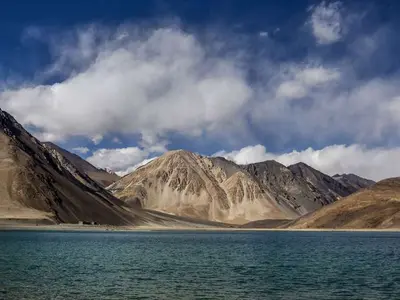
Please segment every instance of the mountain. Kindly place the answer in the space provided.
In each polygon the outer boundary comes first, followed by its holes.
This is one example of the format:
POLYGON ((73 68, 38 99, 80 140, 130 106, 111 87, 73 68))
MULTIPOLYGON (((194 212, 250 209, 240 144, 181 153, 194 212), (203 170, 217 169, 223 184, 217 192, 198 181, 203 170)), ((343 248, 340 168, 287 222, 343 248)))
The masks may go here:
POLYGON ((336 200, 329 197, 325 197, 324 193, 315 188, 315 186, 301 176, 296 175, 290 168, 272 160, 245 165, 241 166, 259 180, 263 185, 267 187, 270 192, 277 201, 282 201, 286 202, 298 212, 298 215, 302 215, 315 210, 326 204, 336 200))
POLYGON ((0 195, 0 214, 1 218, 39 219, 56 222, 77 222, 83 220, 113 224, 126 224, 134 221, 117 204, 124 204, 103 190, 92 189, 90 182, 85 182, 85 174, 78 174, 81 178, 80 182, 65 168, 61 164, 41 143, 22 128, 13 117, 4 111, 0 111, 0 176, 1 180, 0 195))
POLYGON ((400 177, 383 180, 368 188, 363 189, 356 193, 329 205, 323 207, 315 212, 300 218, 288 226, 295 228, 347 228, 351 229, 372 228, 400 228, 400 177))
POLYGON ((87 174, 91 179, 95 181, 102 186, 105 187, 111 184, 119 179, 118 175, 107 170, 97 168, 79 156, 68 151, 50 142, 43 142, 44 145, 47 149, 58 152, 60 154, 72 164, 82 173, 87 174))
POLYGON ((171 151, 141 167, 117 181, 108 188, 112 193, 132 207, 140 207, 164 212, 181 216, 186 216, 215 221, 240 224, 263 219, 282 220, 293 219, 309 213, 342 197, 351 194, 353 190, 349 189, 336 180, 304 164, 296 164, 288 168, 275 161, 270 161, 240 166, 221 157, 206 157, 182 150, 171 151))
POLYGON ((270 191, 244 169, 234 163, 223 158, 214 158, 206 157, 182 150, 171 151, 141 167, 112 184, 109 189, 113 194, 133 207, 142 207, 165 212, 181 216, 187 216, 216 221, 232 223, 244 223, 249 220, 266 219, 284 219, 297 217, 300 213, 283 201, 277 201, 270 191))
POLYGON ((345 197, 359 190, 352 186, 348 186, 344 185, 339 181, 311 167, 304 163, 300 162, 300 163, 295 164, 288 167, 292 172, 296 176, 303 179, 308 184, 310 189, 322 197, 318 200, 324 205, 329 204, 337 200, 342 197, 345 197))
POLYGON ((127 207, 125 203, 113 196, 85 173, 81 172, 78 168, 59 152, 43 144, 31 135, 8 113, 0 109, 0 224, 12 222, 36 223, 65 223, 92 222, 105 225, 147 225, 204 227, 205 226, 224 226, 226 225, 186 218, 180 218, 158 212, 127 207))
POLYGON ((360 177, 354 174, 337 174, 332 177, 333 178, 338 181, 343 185, 349 188, 349 189, 353 189, 356 191, 360 189, 372 186, 375 182, 371 180, 360 177))

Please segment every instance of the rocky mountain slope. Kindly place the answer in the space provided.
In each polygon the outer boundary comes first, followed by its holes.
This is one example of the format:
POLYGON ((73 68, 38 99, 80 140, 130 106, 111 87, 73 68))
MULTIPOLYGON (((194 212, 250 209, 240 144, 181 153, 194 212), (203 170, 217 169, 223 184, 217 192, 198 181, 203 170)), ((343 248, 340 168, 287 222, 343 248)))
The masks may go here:
MULTIPOLYGON (((127 207, 125 203, 112 195, 79 169, 59 152, 45 146, 30 134, 9 114, 0 109, 0 223, 8 222, 41 223, 76 223, 80 221, 111 225, 151 225, 174 226, 216 226, 212 223, 176 217, 156 212, 127 207)), ((224 226, 222 223, 217 226, 224 226)))
POLYGON ((221 158, 214 158, 204 157, 187 151, 179 150, 170 152, 127 175, 109 187, 110 191, 116 196, 125 201, 134 207, 139 206, 182 216, 187 216, 217 221, 235 223, 243 223, 249 220, 268 218, 292 218, 298 215, 296 211, 285 203, 278 203, 272 195, 250 174, 232 162, 221 158))
POLYGON ((291 169, 275 161, 265 161, 263 162, 244 165, 242 167, 259 180, 272 194, 279 201, 287 201, 298 211, 299 215, 303 215, 307 213, 315 210, 326 204, 336 200, 329 197, 327 197, 310 182, 301 176, 297 176, 291 169))
POLYGON ((360 177, 354 174, 337 174, 331 177, 338 181, 343 185, 347 187, 347 188, 351 190, 356 191, 360 189, 372 186, 376 182, 371 180, 360 177))
POLYGON ((82 173, 88 175, 91 179, 95 181, 103 187, 108 186, 113 183, 119 179, 118 175, 114 173, 106 171, 107 170, 97 168, 79 156, 68 151, 50 142, 43 142, 44 146, 48 149, 54 152, 58 152, 61 156, 68 160, 78 170, 82 173))
POLYGON ((329 176, 303 163, 298 163, 288 167, 296 177, 301 178, 307 183, 311 190, 318 194, 321 198, 319 200, 321 204, 326 205, 333 202, 342 197, 345 197, 353 193, 358 190, 353 187, 351 187, 344 185, 340 182, 329 176))
POLYGON ((351 193, 344 185, 328 176, 305 165, 286 167, 274 161, 270 161, 254 164, 239 166, 232 162, 220 157, 206 157, 182 150, 170 152, 127 175, 108 188, 113 194, 133 207, 142 207, 181 216, 187 216, 216 221, 232 223, 245 223, 249 221, 265 219, 293 219, 306 214, 351 193))
POLYGON ((94 222, 119 225, 136 223, 134 216, 123 208, 123 203, 104 190, 95 185, 87 175, 82 173, 70 166, 65 167, 62 157, 53 156, 41 143, 22 128, 13 117, 4 111, 0 111, 0 200, 0 218, 6 218, 39 219, 57 222, 76 223, 80 221, 94 222))
POLYGON ((351 229, 362 228, 400 228, 400 178, 391 178, 379 182, 371 187, 362 190, 338 201, 322 208, 293 222, 287 226, 294 228, 347 228, 351 229))

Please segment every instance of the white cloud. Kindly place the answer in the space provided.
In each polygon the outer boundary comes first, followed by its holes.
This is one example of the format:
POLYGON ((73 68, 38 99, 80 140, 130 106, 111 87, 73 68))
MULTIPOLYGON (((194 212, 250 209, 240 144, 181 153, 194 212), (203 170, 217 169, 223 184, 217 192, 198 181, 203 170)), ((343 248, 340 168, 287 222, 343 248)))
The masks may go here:
POLYGON ((223 150, 215 153, 211 156, 221 156, 234 162, 238 164, 245 164, 254 163, 274 159, 274 155, 267 152, 265 147, 262 145, 255 145, 253 146, 247 146, 239 150, 231 151, 232 152, 227 152, 223 150))
POLYGON ((259 36, 263 38, 268 37, 269 33, 268 35, 268 32, 264 31, 260 31, 262 32, 259 32, 259 36))
POLYGON ((123 174, 123 175, 134 166, 137 165, 147 159, 149 155, 148 151, 141 149, 137 147, 126 147, 128 148, 108 149, 100 149, 93 152, 91 156, 86 159, 90 163, 99 168, 108 169, 113 171, 117 173, 118 175, 123 174))
POLYGON ((89 152, 90 150, 89 148, 85 147, 74 147, 76 148, 72 148, 71 150, 78 153, 85 154, 89 152))
POLYGON ((140 167, 145 165, 157 158, 159 157, 157 156, 151 158, 145 159, 142 161, 122 171, 117 172, 117 175, 122 176, 123 176, 130 173, 134 171, 140 167))
POLYGON ((337 70, 325 68, 322 66, 313 67, 311 66, 302 67, 292 66, 290 70, 285 71, 282 79, 282 83, 278 87, 276 92, 276 96, 280 98, 284 98, 295 99, 302 98, 308 95, 312 89, 325 87, 323 85, 339 80, 340 78, 340 72, 337 70))
POLYGON ((97 145, 103 140, 103 136, 99 134, 96 135, 91 139, 94 144, 97 145))
POLYGON ((308 90, 306 86, 299 82, 294 80, 290 80, 292 81, 287 81, 280 84, 277 90, 277 97, 281 97, 294 99, 306 97, 308 90))
POLYGON ((287 166, 299 162, 303 162, 329 175, 348 173, 352 173, 367 178, 375 180, 380 180, 386 178, 399 176, 400 164, 400 147, 388 148, 374 148, 370 149, 361 145, 355 144, 350 146, 342 145, 332 145, 319 150, 315 150, 311 148, 301 151, 295 151, 288 153, 279 154, 269 153, 264 146, 258 145, 245 147, 239 150, 230 152, 220 151, 213 156, 222 156, 239 164, 243 164, 259 162, 267 160, 275 160, 287 166))
MULTIPOLYGON (((233 42, 233 51, 228 40, 237 38, 225 35, 206 42, 195 34, 168 27, 150 30, 127 25, 116 30, 93 26, 79 31, 75 39, 59 37, 53 52, 59 59, 45 72, 69 74, 64 81, 50 85, 37 85, 30 83, 11 89, 2 88, 0 92, 0 106, 11 113, 24 125, 33 125, 42 130, 34 134, 42 140, 65 140, 73 136, 84 136, 91 140, 95 137, 111 138, 117 136, 127 138, 140 136, 139 147, 149 152, 165 152, 170 142, 177 137, 183 142, 190 143, 190 139, 200 137, 207 143, 217 142, 235 145, 264 142, 267 138, 278 147, 289 147, 299 140, 315 145, 326 145, 343 142, 372 145, 398 144, 400 133, 397 129, 400 121, 400 95, 399 74, 393 72, 381 77, 356 71, 362 62, 361 70, 371 70, 383 61, 372 59, 376 49, 387 48, 393 36, 389 30, 357 35, 352 31, 352 45, 331 58, 321 47, 300 59, 296 56, 284 62, 270 58, 285 44, 263 43, 266 48, 259 49, 263 56, 242 61, 248 54, 245 43, 233 42), (217 55, 211 50, 226 42, 230 51, 219 51, 217 55), (360 40, 375 46, 362 55, 365 48, 360 40)), ((348 12, 336 3, 324 2, 311 11, 313 17, 329 15, 324 10, 337 10, 343 25, 348 21, 348 12)), ((390 54, 386 60, 392 61, 390 54)), ((253 40, 260 40, 252 35, 253 40)))
POLYGON ((304 84, 304 85, 309 86, 315 86, 327 83, 333 81, 338 80, 340 77, 340 73, 336 70, 332 69, 328 69, 321 66, 317 67, 312 67, 306 68, 297 72, 295 75, 296 79, 304 84))
POLYGON ((60 59, 56 61, 49 72, 63 72, 69 68, 74 70, 66 80, 52 85, 37 85, 27 84, 16 89, 11 89, 0 92, 0 105, 12 114, 24 125, 32 125, 42 130, 42 135, 57 138, 66 138, 77 135, 89 137, 96 144, 100 142, 103 136, 114 132, 152 135, 160 138, 169 131, 191 136, 214 131, 241 115, 253 92, 245 80, 245 75, 230 58, 216 57, 198 42, 195 36, 178 29, 166 28, 151 30, 144 34, 133 27, 127 27, 112 33, 102 34, 102 29, 92 27, 86 31, 78 32, 76 42, 62 43, 58 50, 60 59))
POLYGON ((312 14, 309 22, 311 25, 312 31, 316 39, 319 44, 330 44, 334 43, 338 41, 342 38, 343 30, 343 21, 341 13, 341 2, 329 2, 323 1, 318 5, 312 8, 312 14))

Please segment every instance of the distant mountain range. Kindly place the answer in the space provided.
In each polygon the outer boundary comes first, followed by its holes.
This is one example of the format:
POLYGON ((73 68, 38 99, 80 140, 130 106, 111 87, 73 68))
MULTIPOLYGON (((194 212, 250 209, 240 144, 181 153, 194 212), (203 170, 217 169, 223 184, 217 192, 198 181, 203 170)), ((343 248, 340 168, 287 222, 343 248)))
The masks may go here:
POLYGON ((323 228, 382 228, 400 226, 400 177, 382 181, 377 184, 370 180, 351 174, 329 176, 303 163, 299 163, 287 167, 275 161, 268 161, 240 166, 221 157, 208 157, 181 150, 171 151, 121 178, 111 172, 97 168, 81 158, 52 143, 41 143, 27 132, 10 114, 0 110, 0 220, 20 220, 47 223, 74 223, 83 222, 117 225, 208 226, 323 228))
MULTIPOLYGON (((287 167, 275 161, 267 161, 259 163, 246 165, 238 165, 221 157, 206 157, 182 150, 171 151, 143 166, 130 174, 123 177, 108 188, 115 196, 135 207, 142 207, 161 211, 176 215, 187 216, 215 221, 239 224, 261 219, 293 219, 314 211, 341 198, 349 195, 357 190, 351 183, 352 177, 345 184, 302 163, 287 167)), ((371 185, 371 181, 365 181, 365 187, 371 185)), ((356 184, 362 184, 360 180, 356 184)))

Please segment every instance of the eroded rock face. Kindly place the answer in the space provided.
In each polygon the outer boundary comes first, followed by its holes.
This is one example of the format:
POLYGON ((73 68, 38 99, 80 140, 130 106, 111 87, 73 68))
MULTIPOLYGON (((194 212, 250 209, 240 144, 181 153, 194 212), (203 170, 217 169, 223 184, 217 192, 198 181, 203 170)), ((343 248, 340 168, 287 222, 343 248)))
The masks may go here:
POLYGON ((265 219, 293 219, 311 212, 350 194, 354 191, 336 180, 304 164, 299 164, 288 167, 274 161, 267 161, 259 163, 240 166, 223 158, 217 157, 206 157, 182 150, 169 152, 124 177, 109 187, 110 191, 116 196, 130 205, 161 211, 180 216, 187 216, 209 220, 232 223, 245 223, 251 221, 265 219))
POLYGON ((329 176, 303 163, 298 163, 287 167, 291 170, 293 174, 307 182, 310 188, 321 195, 322 197, 320 200, 324 205, 332 203, 340 198, 345 197, 353 193, 359 189, 357 189, 344 185, 340 182, 329 176))
POLYGON ((236 223, 240 223, 250 220, 264 218, 286 218, 295 216, 296 212, 279 204, 274 198, 269 195, 268 191, 245 170, 233 163, 221 158, 207 158, 184 150, 172 151, 140 168, 134 172, 124 177, 109 187, 110 191, 119 198, 128 202, 132 199, 140 199, 141 205, 150 209, 154 209, 182 216, 188 216, 211 220, 236 223))
POLYGON ((289 168, 275 161, 266 161, 263 162, 245 165, 243 166, 246 170, 260 181, 271 193, 277 200, 285 203, 296 211, 299 215, 303 215, 312 211, 313 211, 330 202, 323 194, 307 181, 293 173, 289 168))

